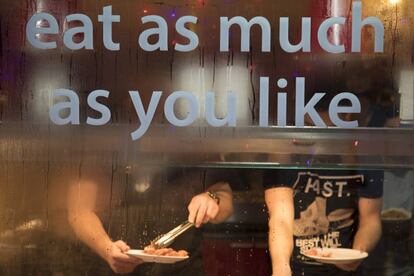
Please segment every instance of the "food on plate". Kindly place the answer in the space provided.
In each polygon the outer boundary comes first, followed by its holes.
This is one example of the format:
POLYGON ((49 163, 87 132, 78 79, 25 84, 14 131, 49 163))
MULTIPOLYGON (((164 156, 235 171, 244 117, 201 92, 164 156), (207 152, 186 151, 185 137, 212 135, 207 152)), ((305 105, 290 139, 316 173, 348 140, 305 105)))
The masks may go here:
POLYGON ((327 247, 323 248, 313 248, 307 251, 303 251, 303 255, 320 263, 331 264, 344 264, 351 263, 355 261, 362 260, 368 257, 368 253, 362 251, 349 248, 330 248, 327 247))
POLYGON ((389 208, 391 209, 384 210, 381 215, 382 218, 386 220, 407 220, 411 218, 411 214, 406 210, 401 208, 389 208))
POLYGON ((317 248, 313 248, 305 252, 306 254, 306 255, 318 257, 328 258, 332 257, 332 252, 328 252, 321 250, 315 249, 317 248))
POLYGON ((175 251, 175 250, 171 248, 167 248, 155 249, 153 245, 149 245, 144 248, 144 253, 152 255, 161 256, 167 256, 182 257, 186 257, 188 256, 188 252, 184 250, 175 251))

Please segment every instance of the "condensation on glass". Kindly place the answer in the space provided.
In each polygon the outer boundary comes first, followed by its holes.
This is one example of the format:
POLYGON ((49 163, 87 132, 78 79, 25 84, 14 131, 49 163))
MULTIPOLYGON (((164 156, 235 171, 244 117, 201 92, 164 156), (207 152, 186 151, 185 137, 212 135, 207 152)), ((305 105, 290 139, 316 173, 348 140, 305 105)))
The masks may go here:
MULTIPOLYGON (((385 26, 385 49, 383 54, 373 54, 373 29, 363 30, 361 53, 350 53, 351 38, 350 25, 335 26, 328 32, 332 42, 345 44, 346 54, 326 54, 315 42, 318 24, 328 17, 341 16, 349 18, 352 1, 273 1, 132 1, 27 0, 2 2, 0 13, 0 275, 78 275, 92 271, 92 264, 103 269, 108 267, 78 240, 68 222, 67 209, 68 187, 79 187, 91 179, 98 186, 96 209, 110 238, 127 240, 132 247, 143 246, 162 232, 186 219, 186 205, 194 195, 205 190, 210 175, 233 175, 234 213, 224 224, 205 227, 202 239, 206 275, 222 275, 220 268, 225 267, 225 272, 240 275, 268 275, 270 271, 267 247, 267 212, 263 197, 262 172, 266 169, 284 170, 294 168, 340 169, 375 169, 384 171, 384 210, 395 208, 413 212, 414 118, 414 2, 410 0, 363 0, 363 15, 379 17, 385 26), (332 95, 347 91, 355 93, 361 101, 362 112, 354 118, 361 122, 358 129, 316 128, 312 127, 294 128, 295 77, 306 76, 306 93, 308 97, 319 91, 332 95), (250 18, 259 15, 267 17, 272 25, 272 49, 270 53, 262 53, 260 28, 252 27, 251 52, 240 52, 240 34, 236 28, 231 31, 229 52, 219 52, 219 16, 239 16, 250 18), (192 91, 200 104, 199 118, 191 127, 177 128, 167 122, 162 108, 166 97, 175 90, 192 91), (259 128, 259 76, 270 76, 269 121, 272 126, 277 124, 277 79, 287 79, 287 128, 259 128), (25 39, 25 26, 32 14, 43 11, 52 14, 59 23, 59 35, 39 38, 56 40, 59 48, 45 51, 33 48, 25 39), (94 50, 70 51, 63 46, 62 33, 69 28, 64 18, 71 13, 84 13, 92 19, 94 27, 94 50), (138 46, 138 34, 144 30, 139 18, 148 14, 162 15, 169 24, 169 52, 144 52, 138 46), (50 121, 48 111, 53 102, 52 91, 58 88, 67 88, 77 92, 80 102, 80 125, 56 126, 50 121), (278 43, 278 17, 290 17, 290 37, 293 42, 300 37, 301 16, 312 17, 312 53, 290 53, 281 50, 278 43), (216 117, 225 117, 227 107, 226 94, 229 89, 237 93, 237 128, 210 128, 203 117, 206 91, 216 92, 216 117), (162 97, 149 130, 142 138, 133 142, 129 134, 138 128, 139 122, 129 95, 130 90, 140 91, 144 106, 148 105, 153 91, 163 91, 162 97), (197 16, 200 20, 194 28, 200 39, 199 48, 189 53, 174 52, 173 45, 182 39, 172 27, 177 17, 189 14, 197 16), (85 125, 86 117, 98 115, 86 105, 87 95, 95 89, 105 89, 111 93, 105 104, 111 109, 111 122, 104 126, 94 127, 85 125), (102 26, 97 19, 105 5, 111 5, 114 13, 121 15, 121 23, 113 23, 113 40, 121 44, 121 50, 113 52, 104 49, 102 42, 102 26), (229 259, 208 255, 220 251, 226 253, 229 259)), ((414 248, 414 230, 412 219, 383 225, 383 255, 379 256, 388 272, 413 268, 414 248)), ((178 102, 174 108, 178 117, 185 117, 188 111, 185 102, 178 102)), ((370 275, 380 275, 374 266, 368 267, 370 275)))

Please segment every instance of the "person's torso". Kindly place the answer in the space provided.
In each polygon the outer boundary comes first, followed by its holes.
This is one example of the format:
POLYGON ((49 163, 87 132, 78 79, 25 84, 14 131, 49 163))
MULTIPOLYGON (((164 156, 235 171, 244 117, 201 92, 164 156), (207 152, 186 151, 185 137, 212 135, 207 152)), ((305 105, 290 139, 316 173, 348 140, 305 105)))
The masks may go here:
POLYGON ((317 263, 301 254, 314 247, 323 248, 327 248, 351 247, 354 235, 357 229, 358 217, 358 210, 359 190, 364 184, 364 174, 354 171, 298 171, 297 178, 293 186, 294 192, 295 219, 294 222, 294 244, 293 261, 297 262, 317 265, 317 263))

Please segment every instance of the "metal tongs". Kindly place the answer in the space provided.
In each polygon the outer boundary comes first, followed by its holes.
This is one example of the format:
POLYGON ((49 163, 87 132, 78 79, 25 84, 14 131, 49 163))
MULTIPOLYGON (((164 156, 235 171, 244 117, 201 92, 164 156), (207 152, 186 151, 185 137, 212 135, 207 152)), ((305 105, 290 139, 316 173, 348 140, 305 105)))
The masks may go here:
POLYGON ((188 221, 184 222, 167 233, 160 236, 151 242, 151 245, 156 249, 166 248, 167 247, 173 243, 176 238, 187 230, 191 228, 194 224, 188 221))

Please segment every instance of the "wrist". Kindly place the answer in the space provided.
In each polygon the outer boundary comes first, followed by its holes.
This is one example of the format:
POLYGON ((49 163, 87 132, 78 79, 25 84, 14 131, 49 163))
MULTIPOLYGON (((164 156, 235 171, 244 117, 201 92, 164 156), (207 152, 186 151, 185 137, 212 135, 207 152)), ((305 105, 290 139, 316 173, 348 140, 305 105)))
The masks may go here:
POLYGON ((98 248, 98 252, 97 252, 105 261, 109 261, 108 260, 111 254, 112 248, 114 246, 113 242, 109 239, 104 241, 103 241, 98 248))
POLYGON ((364 252, 368 252, 368 248, 365 246, 353 246, 354 251, 355 250, 358 250, 364 252))
POLYGON ((280 276, 291 275, 291 269, 289 264, 283 264, 281 265, 274 265, 272 266, 272 270, 273 276, 280 276))
POLYGON ((218 195, 217 194, 217 193, 209 191, 206 191, 206 194, 211 198, 219 205, 220 201, 220 199, 218 195))
POLYGON ((275 270, 283 271, 284 270, 290 270, 290 260, 289 258, 285 259, 286 258, 282 258, 274 260, 273 260, 272 264, 272 268, 275 270))

